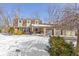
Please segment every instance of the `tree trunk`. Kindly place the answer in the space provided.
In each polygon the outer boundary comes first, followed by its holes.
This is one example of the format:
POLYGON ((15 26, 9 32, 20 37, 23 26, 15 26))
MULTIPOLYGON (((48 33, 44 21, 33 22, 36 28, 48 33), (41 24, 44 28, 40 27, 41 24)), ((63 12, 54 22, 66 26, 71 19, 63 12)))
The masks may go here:
POLYGON ((79 28, 77 31, 77 47, 79 47, 79 28))

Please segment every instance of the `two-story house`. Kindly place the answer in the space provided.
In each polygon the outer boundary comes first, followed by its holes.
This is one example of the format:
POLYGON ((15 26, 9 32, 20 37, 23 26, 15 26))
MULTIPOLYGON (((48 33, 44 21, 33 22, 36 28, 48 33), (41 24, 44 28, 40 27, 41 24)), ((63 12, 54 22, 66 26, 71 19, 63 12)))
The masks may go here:
POLYGON ((18 28, 22 28, 22 32, 23 31, 26 33, 35 32, 33 31, 37 29, 38 30, 36 27, 34 29, 32 25, 35 25, 42 24, 42 21, 38 19, 30 19, 26 18, 26 19, 23 18, 19 19, 15 18, 13 21, 13 26, 16 30, 16 31, 20 29, 18 28))

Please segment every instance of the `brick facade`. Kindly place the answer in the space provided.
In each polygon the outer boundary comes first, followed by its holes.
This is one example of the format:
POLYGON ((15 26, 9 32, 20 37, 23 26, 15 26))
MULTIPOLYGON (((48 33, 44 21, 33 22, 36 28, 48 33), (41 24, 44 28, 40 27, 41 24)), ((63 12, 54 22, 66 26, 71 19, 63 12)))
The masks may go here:
POLYGON ((22 26, 25 27, 28 25, 25 23, 27 23, 26 19, 23 19, 22 22, 22 26))
MULTIPOLYGON (((26 31, 27 33, 28 28, 30 32, 36 31, 32 29, 35 29, 33 28, 32 28, 32 24, 42 24, 42 21, 37 19, 28 19, 20 18, 22 19, 14 18, 13 23, 13 27, 16 29, 20 28, 19 27, 23 28, 24 33, 26 31)), ((37 31, 38 32, 41 30, 37 28, 36 27, 37 31)))

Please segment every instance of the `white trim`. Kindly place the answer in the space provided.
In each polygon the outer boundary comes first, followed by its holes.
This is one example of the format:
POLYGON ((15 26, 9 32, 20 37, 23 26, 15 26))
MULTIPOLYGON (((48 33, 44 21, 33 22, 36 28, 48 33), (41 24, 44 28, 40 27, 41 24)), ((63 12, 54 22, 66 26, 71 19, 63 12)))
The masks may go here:
POLYGON ((39 24, 32 24, 32 26, 39 27, 51 27, 51 25, 47 25, 39 24))

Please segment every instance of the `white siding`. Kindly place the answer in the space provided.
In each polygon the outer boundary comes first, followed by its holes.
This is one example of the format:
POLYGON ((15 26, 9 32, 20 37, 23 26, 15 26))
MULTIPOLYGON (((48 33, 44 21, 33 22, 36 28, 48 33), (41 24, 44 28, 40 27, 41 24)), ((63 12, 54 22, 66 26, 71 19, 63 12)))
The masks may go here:
POLYGON ((22 20, 21 20, 19 21, 18 22, 18 27, 22 27, 22 20), (20 23, 20 21, 21 21, 21 22, 20 23))
POLYGON ((27 20, 27 27, 30 26, 31 22, 31 20, 27 20))

